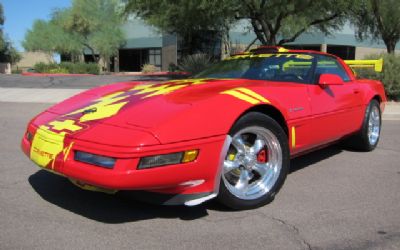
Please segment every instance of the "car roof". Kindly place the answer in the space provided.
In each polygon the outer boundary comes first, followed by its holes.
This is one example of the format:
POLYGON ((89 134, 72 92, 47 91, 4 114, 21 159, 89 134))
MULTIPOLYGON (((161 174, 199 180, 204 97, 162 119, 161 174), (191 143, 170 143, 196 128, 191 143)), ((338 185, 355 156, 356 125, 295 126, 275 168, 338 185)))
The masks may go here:
POLYGON ((355 78, 354 73, 352 70, 341 58, 331 54, 325 52, 310 50, 297 50, 287 49, 283 47, 279 46, 260 46, 257 48, 253 49, 248 52, 246 52, 238 53, 232 56, 243 55, 249 55, 270 54, 278 54, 282 53, 282 54, 286 53, 301 54, 308 54, 321 55, 328 56, 334 58, 343 66, 350 77, 353 81, 355 78))

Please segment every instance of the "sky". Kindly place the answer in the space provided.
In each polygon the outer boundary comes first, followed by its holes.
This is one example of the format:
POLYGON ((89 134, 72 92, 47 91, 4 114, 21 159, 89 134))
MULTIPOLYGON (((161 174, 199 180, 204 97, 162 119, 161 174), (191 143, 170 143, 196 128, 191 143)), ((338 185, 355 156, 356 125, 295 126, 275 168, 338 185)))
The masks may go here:
POLYGON ((43 19, 48 20, 53 9, 58 8, 62 8, 71 6, 71 0, 0 0, 0 3, 3 5, 5 17, 4 31, 6 35, 10 38, 14 45, 19 51, 24 51, 21 43, 24 38, 26 31, 32 27, 33 23, 36 19, 43 19))

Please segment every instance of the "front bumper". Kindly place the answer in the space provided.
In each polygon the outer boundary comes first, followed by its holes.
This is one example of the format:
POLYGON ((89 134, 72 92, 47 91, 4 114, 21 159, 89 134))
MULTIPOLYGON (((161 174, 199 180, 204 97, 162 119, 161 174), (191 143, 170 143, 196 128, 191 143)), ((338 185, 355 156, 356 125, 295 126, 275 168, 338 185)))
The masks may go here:
MULTIPOLYGON (((68 138, 64 138, 64 145, 69 145, 68 150, 64 149, 62 154, 56 157, 53 164, 44 168, 56 173, 85 184, 106 189, 117 190, 144 190, 158 193, 188 195, 204 194, 203 196, 215 195, 218 191, 220 175, 221 155, 225 155, 226 135, 212 137, 164 145, 147 146, 132 148, 114 147, 76 139, 68 138), (141 157, 185 151, 185 150, 198 149, 200 153, 194 162, 138 170, 137 167, 141 157), (117 158, 114 168, 110 169, 100 167, 74 160, 75 151, 80 151, 117 158)), ((31 159, 32 142, 24 136, 22 143, 22 148, 26 155, 31 159)), ((36 133, 35 128, 30 128, 31 133, 36 133)))

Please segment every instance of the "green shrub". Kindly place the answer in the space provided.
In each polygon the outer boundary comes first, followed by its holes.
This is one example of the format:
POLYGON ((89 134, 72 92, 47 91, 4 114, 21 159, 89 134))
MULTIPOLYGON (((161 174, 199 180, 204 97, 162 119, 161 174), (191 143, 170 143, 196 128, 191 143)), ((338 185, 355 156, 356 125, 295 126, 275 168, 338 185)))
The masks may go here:
POLYGON ((213 62, 212 57, 206 54, 192 54, 194 55, 189 55, 183 58, 181 62, 179 64, 179 69, 185 72, 190 72, 188 73, 196 74, 202 71, 206 68, 213 64, 213 62))
POLYGON ((384 85, 387 97, 391 100, 395 100, 396 101, 400 100, 400 55, 384 54, 378 55, 369 55, 364 59, 378 59, 383 57, 384 64, 383 67, 383 72, 379 73, 369 69, 355 69, 358 78, 364 78, 380 80, 384 85))
POLYGON ((48 64, 41 62, 34 65, 34 67, 35 71, 39 73, 49 73, 50 68, 51 69, 58 68, 58 65, 54 63, 50 63, 48 64))
POLYGON ((35 64, 34 68, 36 72, 41 73, 58 73, 69 74, 67 73, 74 74, 99 74, 100 70, 98 65, 94 63, 79 63, 63 62, 59 64, 55 63, 44 64, 46 63, 39 63, 35 64))
POLYGON ((13 68, 11 72, 13 74, 21 74, 22 73, 22 69, 17 68, 13 68))
POLYGON ((143 73, 153 73, 158 71, 158 69, 155 65, 149 64, 144 64, 141 71, 143 73))
POLYGON ((78 74, 99 74, 100 70, 98 65, 94 63, 76 63, 66 62, 62 62, 61 64, 60 62, 60 67, 65 68, 67 69, 69 73, 78 74))
POLYGON ((54 69, 50 69, 47 73, 56 74, 67 74, 69 73, 67 69, 65 68, 52 68, 54 69))
POLYGON ((171 62, 168 66, 168 71, 171 72, 175 72, 179 70, 178 66, 176 64, 172 63, 171 62))

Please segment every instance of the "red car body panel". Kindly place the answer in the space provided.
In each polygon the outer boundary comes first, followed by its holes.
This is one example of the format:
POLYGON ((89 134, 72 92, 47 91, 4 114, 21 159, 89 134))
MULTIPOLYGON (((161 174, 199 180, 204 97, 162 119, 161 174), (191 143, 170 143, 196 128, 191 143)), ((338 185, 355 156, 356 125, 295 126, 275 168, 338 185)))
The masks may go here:
POLYGON ((292 157, 309 150, 334 141, 358 131, 361 127, 366 108, 371 99, 378 98, 383 111, 386 99, 382 83, 372 80, 356 80, 350 68, 341 59, 337 58, 350 77, 350 81, 324 88, 317 84, 304 84, 241 79, 198 79, 178 80, 160 83, 136 82, 123 82, 91 89, 68 99, 50 108, 33 119, 28 125, 27 134, 22 141, 22 149, 35 163, 46 169, 90 185, 117 190, 147 190, 161 193, 184 194, 211 193, 218 189, 221 163, 227 136, 234 123, 244 114, 250 110, 273 110, 281 114, 288 137, 292 157), (196 160, 191 162, 148 169, 137 169, 140 159, 147 156, 161 155, 195 149, 200 150, 196 160), (77 151, 116 158, 114 169, 108 169, 77 161, 73 157, 77 151))

